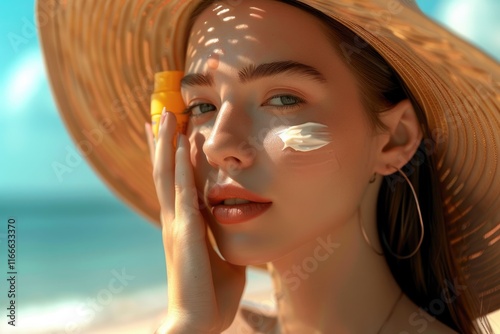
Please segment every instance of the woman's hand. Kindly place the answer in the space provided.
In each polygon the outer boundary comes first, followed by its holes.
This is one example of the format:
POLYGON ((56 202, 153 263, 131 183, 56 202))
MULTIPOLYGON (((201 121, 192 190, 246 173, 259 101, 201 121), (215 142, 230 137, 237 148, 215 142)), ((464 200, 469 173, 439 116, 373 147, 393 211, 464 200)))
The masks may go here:
POLYGON ((207 225, 198 207, 198 200, 190 157, 189 142, 184 134, 177 138, 177 149, 173 145, 173 138, 176 127, 176 119, 172 113, 167 112, 162 115, 157 141, 155 145, 150 124, 146 124, 146 131, 153 169, 154 181, 161 209, 162 235, 167 269, 168 291, 168 311, 165 323, 158 329, 157 333, 219 333, 228 328, 234 320, 245 284, 245 267, 230 264, 220 258, 210 244, 207 234, 207 225))

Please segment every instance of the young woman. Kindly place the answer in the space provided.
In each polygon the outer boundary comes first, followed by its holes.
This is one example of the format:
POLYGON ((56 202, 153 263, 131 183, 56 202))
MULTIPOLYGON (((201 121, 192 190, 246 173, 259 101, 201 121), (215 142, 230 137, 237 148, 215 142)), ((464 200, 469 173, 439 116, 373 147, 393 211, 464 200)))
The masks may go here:
MULTIPOLYGON (((173 148, 176 124, 173 113, 163 113, 156 145, 150 127, 146 126, 155 186, 161 210, 162 229, 168 272, 169 305, 167 318, 159 333, 438 333, 475 333, 491 330, 482 315, 498 307, 498 266, 493 262, 498 253, 498 201, 500 173, 497 159, 500 129, 498 64, 424 18, 411 3, 392 1, 286 1, 250 0, 232 1, 172 2, 167 12, 175 19, 168 24, 167 55, 169 70, 183 57, 182 95, 190 117, 187 135, 179 135, 173 148), (272 275, 279 309, 275 318, 244 312, 239 307, 245 283, 245 267, 266 264, 272 275), (209 242, 207 227, 211 230, 222 260, 209 242), (188 41, 179 48, 175 42, 188 41)), ((161 14, 150 22, 162 23, 161 14)))

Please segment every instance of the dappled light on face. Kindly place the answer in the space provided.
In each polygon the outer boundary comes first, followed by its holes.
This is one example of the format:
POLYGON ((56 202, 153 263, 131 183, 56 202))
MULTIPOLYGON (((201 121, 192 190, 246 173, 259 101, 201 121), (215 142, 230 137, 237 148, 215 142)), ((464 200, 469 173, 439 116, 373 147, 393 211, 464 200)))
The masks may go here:
POLYGON ((207 60, 207 64, 210 70, 211 69, 217 69, 219 65, 220 61, 219 60, 219 55, 217 54, 213 54, 209 56, 207 60))
POLYGON ((237 57, 238 61, 242 62, 243 63, 251 63, 251 60, 247 57, 243 55, 238 55, 237 57))
POLYGON ((201 58, 195 61, 196 62, 191 63, 191 66, 189 68, 190 73, 191 71, 195 72, 199 70, 198 69, 202 67, 202 60, 201 58))
POLYGON ((246 40, 254 42, 258 42, 258 40, 254 37, 250 35, 245 35, 244 38, 246 40))
MULTIPOLYGON (((225 8, 221 10, 216 14, 219 16, 224 14, 230 11, 230 9, 229 8, 225 8)), ((218 6, 218 9, 220 7, 221 7, 223 6, 218 6)), ((217 7, 216 9, 213 10, 215 11, 217 10, 217 7)))
POLYGON ((224 51, 221 49, 214 49, 213 53, 215 54, 222 55, 220 56, 224 55, 224 51))
POLYGON ((263 13, 265 13, 265 10, 262 9, 257 7, 250 7, 250 9, 257 12, 258 13, 250 13, 249 16, 253 18, 262 19, 263 19, 263 13))
POLYGON ((243 61, 247 60, 243 55, 239 47, 247 48, 248 47, 253 48, 255 43, 259 43, 258 39, 253 35, 248 32, 251 27, 251 21, 264 19, 265 10, 254 6, 245 8, 241 7, 233 7, 229 6, 225 3, 218 3, 210 10, 201 14, 201 16, 206 18, 203 22, 203 28, 197 28, 192 30, 186 56, 186 61, 189 65, 188 72, 197 72, 201 70, 206 66, 209 70, 216 70, 224 60, 223 56, 227 53, 237 53, 236 56, 243 61), (238 45, 238 49, 234 48, 238 45))
POLYGON ((260 8, 256 7, 250 7, 251 10, 259 11, 263 13, 267 12, 266 11, 260 8))
POLYGON ((254 18, 263 19, 263 17, 261 15, 253 13, 249 14, 249 16, 254 18))
POLYGON ((207 46, 215 44, 219 42, 219 39, 217 38, 213 38, 209 40, 205 43, 205 46, 207 46))
POLYGON ((212 54, 209 55, 207 60, 207 64, 210 69, 217 69, 219 62, 220 56, 224 55, 224 51, 221 49, 215 49, 212 54))

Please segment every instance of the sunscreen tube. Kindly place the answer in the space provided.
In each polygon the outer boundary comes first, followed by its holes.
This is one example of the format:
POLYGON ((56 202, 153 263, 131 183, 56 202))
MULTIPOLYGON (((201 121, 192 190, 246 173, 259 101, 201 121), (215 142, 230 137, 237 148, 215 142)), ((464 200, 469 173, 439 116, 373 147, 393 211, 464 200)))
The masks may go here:
MULTIPOLYGON (((151 97, 151 107, 152 129, 156 140, 157 137, 161 118, 161 113, 164 108, 168 111, 174 113, 177 121, 177 132, 184 134, 186 133, 186 129, 189 118, 189 114, 183 114, 185 107, 180 91, 180 82, 184 74, 182 71, 166 71, 155 73, 154 80, 154 91, 151 97)), ((176 136, 174 136, 174 141, 176 140, 176 136)))

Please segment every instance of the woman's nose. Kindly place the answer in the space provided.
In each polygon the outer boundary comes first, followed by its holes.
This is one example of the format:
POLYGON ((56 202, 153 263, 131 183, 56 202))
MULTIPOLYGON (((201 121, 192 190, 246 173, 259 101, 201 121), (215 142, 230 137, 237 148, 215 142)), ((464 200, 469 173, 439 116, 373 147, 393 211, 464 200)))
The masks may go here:
POLYGON ((251 140, 252 122, 249 116, 244 112, 236 110, 232 107, 225 107, 220 109, 210 134, 203 145, 203 150, 210 165, 225 170, 230 174, 239 170, 247 168, 253 164, 255 158, 256 152, 255 148, 250 145, 251 140))

